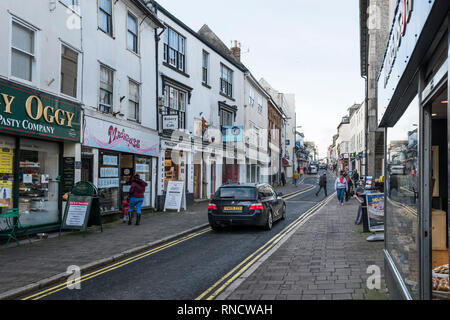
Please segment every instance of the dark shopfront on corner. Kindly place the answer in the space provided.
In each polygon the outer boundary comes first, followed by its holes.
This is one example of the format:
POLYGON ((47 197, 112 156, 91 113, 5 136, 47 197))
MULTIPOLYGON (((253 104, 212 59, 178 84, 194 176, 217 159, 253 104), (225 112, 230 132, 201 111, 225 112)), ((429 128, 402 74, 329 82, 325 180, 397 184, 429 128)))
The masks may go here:
POLYGON ((62 197, 66 184, 73 182, 74 172, 64 171, 64 154, 74 152, 76 145, 80 143, 80 129, 81 109, 80 104, 5 80, 0 79, 0 208, 18 208, 22 225, 30 228, 30 231, 41 231, 57 229, 61 223, 62 197))
POLYGON ((378 76, 378 115, 379 127, 385 129, 385 188, 386 192, 385 215, 385 260, 386 280, 392 299, 449 299, 448 279, 449 245, 448 169, 449 165, 448 106, 448 96, 449 4, 448 0, 429 1, 403 1, 399 0, 387 47, 383 65, 378 76))

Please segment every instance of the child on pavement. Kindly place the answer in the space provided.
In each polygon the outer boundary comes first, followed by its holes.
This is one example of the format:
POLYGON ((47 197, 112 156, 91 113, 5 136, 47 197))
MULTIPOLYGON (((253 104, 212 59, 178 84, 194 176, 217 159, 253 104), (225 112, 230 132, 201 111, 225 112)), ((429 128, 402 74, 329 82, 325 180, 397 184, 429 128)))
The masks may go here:
POLYGON ((293 177, 295 186, 297 186, 298 181, 299 179, 299 175, 297 171, 294 171, 293 177))
POLYGON ((348 187, 347 181, 345 177, 344 178, 344 174, 341 170, 340 175, 336 180, 335 183, 335 191, 336 189, 338 199, 342 207, 344 204, 344 196, 346 191, 348 187))

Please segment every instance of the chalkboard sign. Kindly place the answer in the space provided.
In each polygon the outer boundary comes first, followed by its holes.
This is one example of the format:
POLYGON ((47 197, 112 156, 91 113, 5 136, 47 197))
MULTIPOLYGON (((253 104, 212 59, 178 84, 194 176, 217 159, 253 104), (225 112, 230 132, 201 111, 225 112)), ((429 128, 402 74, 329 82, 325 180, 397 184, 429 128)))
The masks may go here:
POLYGON ((75 180, 75 158, 73 157, 64 157, 63 160, 64 164, 63 171, 63 189, 64 193, 69 192, 72 188, 74 184, 75 180))

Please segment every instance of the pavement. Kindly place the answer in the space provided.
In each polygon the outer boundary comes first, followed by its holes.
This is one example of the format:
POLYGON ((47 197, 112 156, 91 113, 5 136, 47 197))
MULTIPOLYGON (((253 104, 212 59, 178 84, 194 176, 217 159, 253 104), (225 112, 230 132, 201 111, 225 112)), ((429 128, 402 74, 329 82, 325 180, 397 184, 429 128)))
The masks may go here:
POLYGON ((338 205, 338 201, 335 194, 330 201, 304 224, 299 227, 285 242, 267 257, 261 258, 266 260, 255 269, 243 275, 235 289, 222 299, 239 300, 337 300, 345 299, 352 300, 385 300, 389 299, 384 278, 384 263, 382 251, 384 247, 384 242, 368 242, 364 239, 371 234, 362 232, 362 225, 354 225, 358 206, 355 200, 350 200, 343 206, 338 205), (379 289, 369 289, 367 285, 368 279, 373 273, 368 273, 368 266, 378 266, 381 273, 380 285, 379 289))
MULTIPOLYGON (((74 265, 79 266, 82 273, 123 259, 153 247, 172 240, 208 226, 207 209, 208 201, 193 203, 187 211, 179 213, 172 211, 152 213, 143 211, 140 227, 134 225, 129 226, 119 221, 103 224, 103 232, 99 232, 99 227, 95 226, 88 229, 86 236, 81 232, 66 232, 59 238, 57 232, 51 233, 47 239, 35 240, 30 244, 25 240, 21 240, 21 245, 9 244, 8 248, 4 243, 0 244, 0 259, 2 266, 0 270, 0 299, 14 299, 57 282, 64 280, 70 275, 66 273, 68 267, 74 265)), ((284 186, 275 188, 277 192, 282 192, 284 196, 306 189, 311 186, 306 184, 293 185, 291 181, 284 186)))

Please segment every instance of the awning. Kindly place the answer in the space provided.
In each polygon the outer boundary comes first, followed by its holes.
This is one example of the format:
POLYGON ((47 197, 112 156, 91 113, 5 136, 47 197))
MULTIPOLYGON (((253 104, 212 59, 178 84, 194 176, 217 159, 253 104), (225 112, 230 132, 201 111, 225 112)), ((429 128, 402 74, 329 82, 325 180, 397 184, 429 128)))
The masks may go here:
POLYGON ((284 158, 282 158, 282 166, 285 167, 292 167, 293 165, 292 161, 288 159, 284 158))

